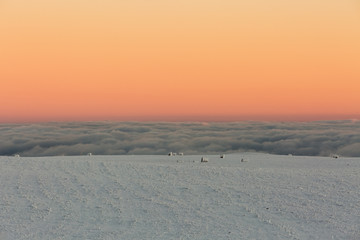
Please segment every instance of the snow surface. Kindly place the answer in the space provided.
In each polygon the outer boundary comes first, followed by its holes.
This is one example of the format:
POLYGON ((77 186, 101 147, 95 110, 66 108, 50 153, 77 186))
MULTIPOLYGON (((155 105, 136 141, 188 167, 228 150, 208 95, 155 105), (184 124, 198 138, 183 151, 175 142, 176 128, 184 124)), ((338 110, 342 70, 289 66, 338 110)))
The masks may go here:
POLYGON ((338 158, 285 156, 251 153, 227 154, 225 159, 220 159, 220 155, 207 155, 209 163, 200 163, 201 156, 97 156, 17 158, 13 157, 0 157, 0 239, 162 239, 360 239, 360 158, 338 158), (241 162, 242 158, 248 162, 241 162))

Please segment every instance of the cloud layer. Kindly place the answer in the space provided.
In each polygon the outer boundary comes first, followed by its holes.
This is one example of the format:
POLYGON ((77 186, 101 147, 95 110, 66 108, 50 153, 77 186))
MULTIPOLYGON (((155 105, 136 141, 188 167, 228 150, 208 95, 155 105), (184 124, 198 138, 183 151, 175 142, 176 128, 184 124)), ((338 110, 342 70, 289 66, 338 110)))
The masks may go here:
POLYGON ((222 153, 252 151, 276 154, 284 154, 326 156, 335 153, 345 156, 360 157, 360 121, 352 121, 293 122, 241 122, 219 123, 167 123, 159 122, 155 123, 143 122, 91 122, 27 124, 0 124, 0 155, 43 156, 68 155, 83 155, 90 152, 97 155, 138 154, 166 154, 170 152, 183 152, 187 154, 222 153))

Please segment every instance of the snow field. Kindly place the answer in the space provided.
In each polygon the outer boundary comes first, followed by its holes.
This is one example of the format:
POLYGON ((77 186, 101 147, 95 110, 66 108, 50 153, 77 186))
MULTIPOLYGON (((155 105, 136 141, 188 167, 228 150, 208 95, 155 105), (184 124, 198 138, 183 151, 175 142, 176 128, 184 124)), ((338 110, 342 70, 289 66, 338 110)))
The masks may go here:
POLYGON ((227 154, 225 160, 213 155, 208 155, 209 163, 200 163, 201 156, 90 156, 21 158, 7 157, 0 157, 0 239, 253 239, 360 239, 360 158, 341 158, 337 159, 318 157, 279 156, 265 154, 245 153, 243 154, 227 154), (249 162, 241 162, 242 157, 249 162))

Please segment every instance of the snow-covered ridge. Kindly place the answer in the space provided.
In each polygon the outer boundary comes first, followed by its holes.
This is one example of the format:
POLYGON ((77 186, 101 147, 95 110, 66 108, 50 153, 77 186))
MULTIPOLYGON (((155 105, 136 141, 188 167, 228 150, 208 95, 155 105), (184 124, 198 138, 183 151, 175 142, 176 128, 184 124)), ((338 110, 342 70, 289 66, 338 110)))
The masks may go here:
POLYGON ((360 239, 360 158, 346 158, 282 156, 251 153, 228 154, 222 159, 219 155, 167 156, 101 156, 51 157, 0 157, 0 239, 171 239, 360 239), (201 163, 201 157, 205 157, 210 161, 201 163))

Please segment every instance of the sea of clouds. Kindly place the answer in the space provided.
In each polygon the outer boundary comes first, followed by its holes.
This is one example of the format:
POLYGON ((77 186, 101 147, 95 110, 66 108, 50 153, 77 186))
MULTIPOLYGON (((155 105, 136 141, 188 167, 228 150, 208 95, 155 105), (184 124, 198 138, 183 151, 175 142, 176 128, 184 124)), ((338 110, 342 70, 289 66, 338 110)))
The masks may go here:
POLYGON ((12 124, 0 124, 0 155, 43 156, 72 155, 83 155, 89 153, 100 155, 132 154, 136 155, 165 154, 169 152, 182 152, 186 154, 210 154, 244 152, 262 152, 274 154, 285 154, 317 156, 328 156, 332 154, 338 154, 342 156, 360 157, 360 121, 346 120, 342 121, 292 122, 214 122, 207 123, 193 122, 75 122, 12 124))

